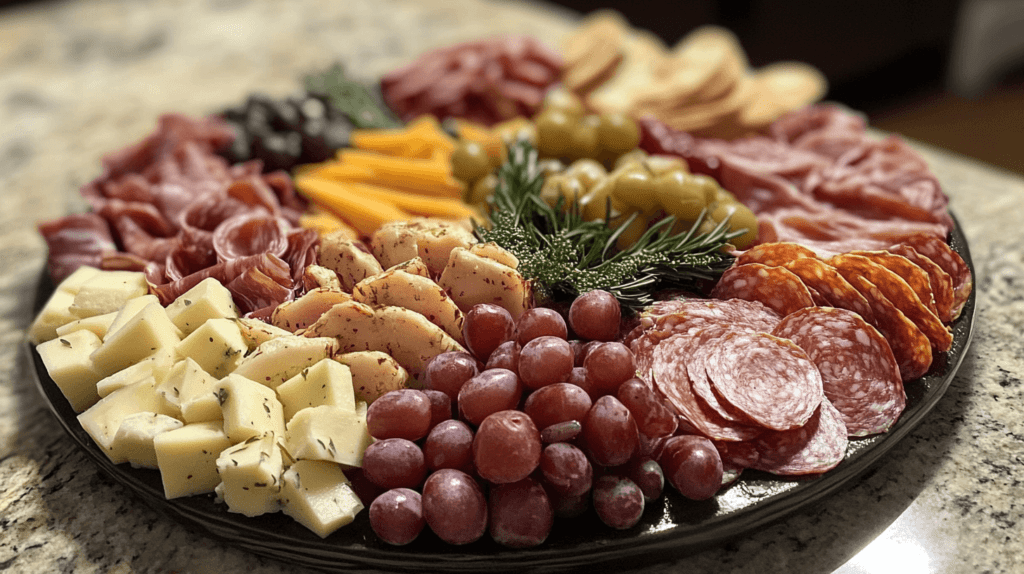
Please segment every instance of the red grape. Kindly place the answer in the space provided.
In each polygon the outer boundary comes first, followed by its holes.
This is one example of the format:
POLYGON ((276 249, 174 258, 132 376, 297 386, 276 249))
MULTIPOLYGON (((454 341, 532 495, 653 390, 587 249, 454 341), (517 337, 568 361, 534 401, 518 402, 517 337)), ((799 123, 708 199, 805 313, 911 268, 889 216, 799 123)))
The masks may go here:
POLYGON ((456 420, 446 420, 434 427, 426 438, 423 448, 426 465, 432 470, 437 470, 443 468, 450 468, 464 470, 471 469, 473 432, 464 422, 456 420))
POLYGON ((585 339, 601 341, 612 341, 618 336, 621 320, 621 308, 619 302, 611 293, 600 290, 593 290, 581 295, 574 300, 569 310, 569 321, 574 332, 579 336, 585 339))
POLYGON ((637 524, 642 516, 645 504, 643 494, 639 487, 628 478, 612 475, 605 475, 600 477, 595 481, 593 489, 593 499, 594 507, 600 519, 607 525, 616 529, 627 529, 637 524))
POLYGON ((421 496, 418 492, 405 488, 396 488, 385 492, 373 500, 369 507, 369 519, 371 527, 379 538, 388 544, 397 545, 405 545, 416 539, 425 525, 421 496))
POLYGON ((462 385, 471 378, 479 374, 476 359, 470 354, 459 351, 450 351, 437 355, 428 362, 425 372, 425 380, 424 384, 426 388, 443 392, 449 396, 451 400, 455 400, 462 385))
POLYGON ((426 522, 437 536, 449 544, 458 545, 471 543, 482 537, 487 528, 488 516, 487 504, 482 489, 474 478, 462 471, 454 469, 441 469, 431 474, 423 485, 422 500, 423 515, 426 522))
POLYGON ((532 340, 523 346, 519 359, 519 375, 524 385, 532 389, 536 389, 565 380, 573 369, 573 355, 572 348, 566 340, 550 336, 542 336, 532 340))
POLYGON ((367 428, 370 435, 377 439, 402 438, 414 441, 424 437, 429 432, 431 421, 431 401, 422 391, 411 389, 398 389, 384 394, 369 405, 366 417, 367 428))
POLYGON ((524 405, 524 410, 531 418, 539 429, 543 429, 560 422, 573 420, 582 421, 592 406, 592 401, 586 391, 575 385, 568 383, 556 383, 533 391, 527 398, 524 405))
POLYGON ((666 440, 661 456, 660 462, 668 482, 686 497, 696 500, 704 500, 713 497, 722 486, 723 464, 719 453, 712 442, 704 437, 693 435, 679 435, 666 440))
POLYGON ((366 448, 363 456, 362 465, 364 476, 373 483, 383 489, 406 488, 414 488, 420 485, 426 475, 427 469, 423 453, 419 446, 413 442, 400 438, 391 438, 373 442, 366 448))
POLYGON ((521 347, 518 342, 511 340, 503 343, 495 349, 487 360, 485 369, 502 368, 512 371, 518 375, 518 364, 521 351, 521 347))
POLYGON ((650 502, 661 497, 664 488, 665 480, 664 474, 660 465, 655 460, 647 459, 645 460, 637 460, 627 465, 628 471, 628 476, 640 489, 644 496, 645 502, 650 502))
POLYGON ((434 428, 439 423, 452 418, 452 399, 445 393, 441 391, 430 389, 425 389, 421 391, 429 398, 431 405, 431 416, 430 429, 434 428))
POLYGON ((570 420, 551 425, 541 430, 541 441, 545 444, 549 444, 559 442, 567 442, 576 438, 582 431, 582 424, 576 420, 570 420))
POLYGON ((637 423, 638 429, 641 433, 649 437, 664 437, 672 435, 678 428, 678 419, 655 393, 652 389, 641 380, 634 377, 621 384, 616 393, 617 398, 629 409, 637 423))
POLYGON ((511 483, 524 479, 539 466, 541 454, 540 434, 533 422, 525 413, 514 410, 506 410, 489 415, 480 425, 474 438, 472 451, 476 471, 480 477, 493 483, 511 483))
POLYGON ((567 336, 567 326, 561 315, 555 310, 542 307, 536 307, 526 310, 520 317, 517 324, 517 340, 520 345, 525 345, 530 341, 541 336, 552 336, 565 340, 567 336))
POLYGON ((525 548, 539 545, 545 541, 551 529, 554 519, 553 510, 544 488, 535 480, 527 478, 517 482, 495 486, 490 490, 489 511, 490 524, 489 531, 492 538, 501 545, 512 548, 525 548))
POLYGON ((496 412, 516 408, 519 404, 522 394, 522 389, 518 378, 511 370, 499 369, 487 369, 468 381, 459 392, 457 404, 461 418, 470 424, 479 425, 488 416, 496 412))
POLYGON ((636 370, 634 356, 628 347, 618 342, 607 342, 594 347, 586 357, 584 364, 588 377, 599 394, 614 394, 622 383, 635 376, 636 370))
POLYGON ((501 343, 514 339, 515 333, 515 323, 513 318, 507 310, 497 305, 485 303, 475 305, 466 313, 463 326, 463 333, 466 346, 475 357, 485 362, 491 354, 501 343))
POLYGON ((639 439, 635 421, 627 408, 613 396, 607 394, 596 401, 584 419, 582 436, 594 462, 600 465, 609 467, 622 465, 628 461, 638 449, 639 439))
POLYGON ((593 349, 603 343, 600 341, 588 341, 574 348, 575 355, 574 358, 574 367, 583 367, 586 358, 593 349))
POLYGON ((563 496, 572 497, 584 494, 591 489, 593 477, 593 469, 588 458, 578 447, 565 443, 554 443, 545 447, 542 453, 540 464, 540 468, 544 479, 551 488, 563 496))

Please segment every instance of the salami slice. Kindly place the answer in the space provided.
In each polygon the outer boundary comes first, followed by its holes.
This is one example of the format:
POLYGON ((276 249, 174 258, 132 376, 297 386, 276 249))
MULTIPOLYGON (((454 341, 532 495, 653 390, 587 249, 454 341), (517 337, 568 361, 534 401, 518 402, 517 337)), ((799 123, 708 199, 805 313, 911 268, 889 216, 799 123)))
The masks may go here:
POLYGON ((712 296, 719 299, 727 299, 734 298, 760 302, 783 316, 802 308, 814 306, 812 298, 807 288, 797 276, 783 267, 772 267, 756 263, 752 263, 730 268, 724 273, 712 292, 712 296))
POLYGON ((780 475, 790 476, 823 473, 836 467, 844 458, 849 443, 847 430, 839 412, 827 398, 823 398, 812 416, 804 426, 789 431, 765 433, 754 440, 754 445, 759 454, 758 459, 750 468, 780 475))
POLYGON ((882 266, 899 276, 910 286, 929 310, 938 316, 934 295, 928 274, 920 267, 903 256, 889 251, 851 251, 850 255, 858 255, 866 258, 877 264, 882 266))
POLYGON ((659 392, 687 425, 699 433, 713 440, 720 441, 738 441, 749 440, 761 433, 764 429, 727 421, 701 402, 693 392, 685 364, 693 349, 693 339, 677 335, 666 339, 654 348, 651 372, 655 389, 659 392))
POLYGON ((694 394, 719 415, 726 420, 750 425, 755 423, 736 409, 720 402, 711 387, 706 370, 708 357, 722 341, 724 336, 733 332, 751 331, 742 327, 737 327, 723 324, 704 328, 691 336, 693 351, 686 363, 687 373, 689 377, 694 394))
POLYGON ((736 260, 736 266, 752 263, 759 263, 770 266, 783 266, 787 263, 799 258, 816 258, 815 251, 793 242, 774 242, 772 243, 764 243, 753 246, 739 255, 736 260))
POLYGON ((953 286, 954 302, 952 312, 952 318, 958 317, 973 288, 973 281, 968 264, 942 239, 930 234, 916 234, 905 239, 901 243, 913 248, 922 255, 929 258, 943 269, 951 278, 953 286))
POLYGON ((863 277, 876 286, 886 298, 921 330, 936 349, 942 352, 949 350, 953 341, 951 331, 927 308, 907 282, 891 271, 863 256, 847 254, 833 256, 828 262, 832 265, 849 281, 851 276, 863 277))
POLYGON ((706 361, 706 371, 712 388, 722 402, 734 408, 759 425, 775 430, 790 430, 804 425, 817 408, 823 395, 822 377, 804 351, 790 341, 764 333, 730 333, 720 340, 706 361))
POLYGON ((936 314, 943 323, 950 323, 953 318, 952 311, 954 304, 953 286, 951 277, 935 262, 919 253, 912 247, 900 244, 889 248, 891 252, 905 257, 924 271, 928 276, 936 307, 936 314))
POLYGON ((831 266, 824 262, 817 259, 801 258, 786 264, 786 268, 796 275, 810 288, 815 288, 831 307, 846 309, 859 314, 869 322, 872 320, 873 311, 865 297, 831 266))
POLYGON ((828 307, 801 309, 784 318, 772 334, 792 341, 806 352, 821 374, 825 395, 840 413, 850 436, 866 436, 887 431, 903 411, 907 401, 898 366, 888 343, 880 333, 854 312, 828 307))
POLYGON ((868 301, 874 310, 872 325, 884 335, 890 346, 899 367, 901 376, 904 381, 915 379, 927 373, 932 361, 931 345, 925 334, 896 307, 885 296, 873 283, 860 276, 850 276, 850 282, 868 301))

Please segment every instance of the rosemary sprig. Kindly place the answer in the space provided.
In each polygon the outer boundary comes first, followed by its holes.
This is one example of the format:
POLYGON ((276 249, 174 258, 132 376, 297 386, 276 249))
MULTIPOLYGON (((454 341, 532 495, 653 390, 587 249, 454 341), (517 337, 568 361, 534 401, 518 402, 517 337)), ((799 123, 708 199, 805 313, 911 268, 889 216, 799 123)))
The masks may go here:
POLYGON ((720 250, 727 242, 743 233, 731 231, 725 220, 708 233, 698 235, 696 231, 705 215, 687 232, 675 234, 671 232, 675 217, 667 217, 652 225, 636 243, 624 250, 617 250, 615 246, 619 236, 636 214, 615 229, 610 228, 610 214, 602 221, 584 221, 577 201, 551 206, 539 197, 545 179, 538 165, 536 150, 525 140, 509 145, 507 162, 498 171, 498 184, 492 199, 491 225, 489 229, 476 228, 477 236, 483 241, 493 241, 513 253, 520 261, 520 273, 534 282, 535 292, 540 300, 570 299, 591 289, 603 289, 613 293, 624 307, 636 310, 653 303, 652 292, 667 288, 698 290, 702 282, 716 279, 732 263, 732 257, 720 250))

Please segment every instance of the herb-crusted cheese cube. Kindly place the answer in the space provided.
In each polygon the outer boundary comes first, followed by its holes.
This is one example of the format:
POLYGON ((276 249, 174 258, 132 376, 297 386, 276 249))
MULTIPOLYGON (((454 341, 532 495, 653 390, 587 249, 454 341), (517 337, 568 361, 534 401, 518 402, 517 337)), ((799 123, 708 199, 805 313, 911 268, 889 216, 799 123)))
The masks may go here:
POLYGON ((274 389, 286 381, 325 358, 332 356, 338 343, 333 337, 307 337, 290 335, 272 339, 260 345, 255 352, 244 358, 233 372, 274 389))
POLYGON ((278 387, 277 392, 284 409, 285 420, 290 420, 300 409, 324 405, 335 406, 354 411, 355 403, 351 373, 348 367, 332 359, 323 359, 278 387))
POLYGON ((101 347, 93 353, 92 358, 97 369, 106 375, 112 374, 152 355, 161 348, 172 348, 181 341, 177 334, 177 330, 171 322, 162 306, 157 303, 149 303, 114 334, 108 334, 101 347))
POLYGON ((154 444, 154 438, 161 433, 177 429, 183 427, 183 423, 177 419, 163 414, 150 412, 140 412, 125 417, 121 422, 111 444, 112 458, 123 459, 128 461, 134 468, 149 468, 156 469, 158 465, 154 444))
POLYGON ((304 460, 295 462, 284 474, 283 487, 280 495, 283 512, 324 539, 339 528, 352 522, 356 516, 364 507, 339 466, 332 462, 304 460))
POLYGON ((237 374, 231 374, 219 382, 216 390, 222 411, 224 430, 233 443, 241 442, 253 437, 271 433, 278 437, 283 437, 285 428, 282 405, 276 396, 274 390, 237 374))
POLYGON ((56 332, 57 336, 63 336, 75 331, 83 329, 89 330, 93 332, 102 339, 106 336, 110 326, 118 314, 113 312, 105 314, 76 320, 56 328, 56 332))
POLYGON ((181 428, 161 433, 154 438, 154 446, 164 489, 165 498, 170 499, 198 494, 213 492, 221 480, 217 472, 216 461, 220 453, 233 444, 224 432, 220 422, 204 422, 185 425, 181 428))
POLYGON ((95 384, 103 377, 95 368, 91 356, 102 344, 98 336, 93 331, 81 330, 42 343, 36 348, 51 379, 55 382, 76 412, 82 412, 100 400, 95 384))
POLYGON ((226 318, 214 318, 206 321, 178 344, 174 349, 179 357, 190 357, 206 371, 219 380, 233 371, 241 361, 248 348, 236 322, 226 318))
POLYGON ((359 403, 355 411, 339 407, 327 405, 302 409, 289 421, 285 438, 285 446, 291 456, 298 460, 326 460, 350 466, 361 466, 364 451, 373 441, 367 430, 365 415, 365 403, 359 403))
POLYGON ((168 408, 156 391, 154 380, 150 377, 133 385, 116 390, 79 415, 77 420, 94 441, 115 464, 127 462, 122 453, 115 452, 113 448, 114 438, 123 420, 131 415, 142 412, 156 413, 173 416, 174 412, 168 408))
POLYGON ((230 291, 214 278, 210 277, 203 280, 180 296, 167 307, 167 313, 171 320, 186 336, 204 324, 207 320, 217 318, 239 318, 239 311, 233 300, 230 291))
POLYGON ((129 300, 146 295, 149 289, 144 273, 125 271, 100 271, 83 283, 74 298, 74 302, 69 308, 71 314, 81 318, 103 314, 120 310, 129 300))
POLYGON ((176 405, 180 410, 183 420, 188 423, 222 420, 222 413, 217 390, 218 380, 213 377, 191 358, 186 357, 174 364, 164 382, 157 388, 167 402, 176 405))
POLYGON ((216 462, 221 481, 216 490, 226 503, 229 511, 242 514, 250 517, 278 511, 280 507, 279 498, 284 467, 282 453, 272 432, 259 437, 255 437, 239 445, 232 446, 221 453, 216 462))

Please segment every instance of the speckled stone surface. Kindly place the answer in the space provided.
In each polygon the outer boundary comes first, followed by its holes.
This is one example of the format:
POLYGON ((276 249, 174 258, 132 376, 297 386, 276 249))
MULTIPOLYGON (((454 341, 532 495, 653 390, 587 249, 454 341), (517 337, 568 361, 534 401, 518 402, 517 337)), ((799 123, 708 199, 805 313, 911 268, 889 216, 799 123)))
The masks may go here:
MULTIPOLYGON (((65 437, 34 386, 22 346, 45 256, 34 222, 81 209, 76 188, 99 173, 100 156, 136 140, 154 127, 157 115, 168 110, 200 115, 237 103, 254 89, 281 96, 295 89, 301 74, 341 60, 362 77, 373 78, 431 47, 499 32, 524 32, 555 40, 571 27, 572 16, 537 6, 477 0, 346 0, 342 2, 209 0, 174 2, 106 2, 44 3, 0 11, 0 528, 0 572, 175 572, 273 574, 303 570, 211 541, 138 503, 107 478, 65 437)), ((641 572, 747 573, 880 572, 1006 573, 1024 571, 1024 545, 1019 534, 1024 518, 1024 383, 1024 290, 1024 227, 1020 224, 1024 179, 936 150, 922 149, 952 200, 952 209, 962 223, 977 267, 978 310, 973 343, 951 387, 923 423, 859 480, 819 503, 738 541, 668 564, 636 564, 641 572)))

